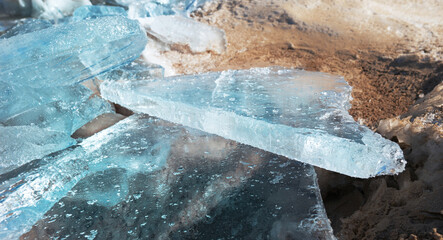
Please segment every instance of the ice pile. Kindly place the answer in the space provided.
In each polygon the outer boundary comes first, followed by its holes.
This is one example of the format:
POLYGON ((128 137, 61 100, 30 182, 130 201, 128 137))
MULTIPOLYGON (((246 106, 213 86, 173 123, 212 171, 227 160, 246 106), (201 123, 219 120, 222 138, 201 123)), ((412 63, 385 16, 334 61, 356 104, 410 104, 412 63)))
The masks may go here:
POLYGON ((98 239, 116 238, 123 239, 141 237, 163 239, 175 238, 210 239, 229 238, 238 239, 267 237, 274 239, 284 239, 298 237, 333 239, 333 234, 323 207, 316 180, 315 172, 311 166, 289 160, 267 152, 195 130, 182 127, 141 115, 134 115, 85 140, 77 146, 24 166, 22 171, 1 175, 0 228, 0 238, 5 239, 17 238, 28 231, 27 235, 39 238, 84 238, 92 235, 98 239))
POLYGON ((15 16, 28 16, 30 7, 36 16, 49 19, 29 19, 0 22, 0 31, 17 24, 0 37, 0 195, 0 239, 41 238, 134 239, 139 238, 172 239, 255 239, 259 238, 282 239, 302 238, 333 239, 332 230, 323 207, 313 167, 286 157, 359 178, 399 173, 404 169, 404 158, 398 146, 355 122, 348 113, 351 88, 341 77, 320 73, 275 67, 199 74, 164 78, 164 74, 172 69, 168 64, 160 66, 151 63, 165 63, 161 53, 171 50, 190 53, 219 54, 226 50, 226 39, 223 31, 188 18, 189 13, 205 2, 197 0, 135 1, 129 0, 97 1, 127 7, 92 6, 89 1, 23 0, 0 1, 0 16, 6 8, 15 16), (115 113, 111 104, 100 96, 137 112, 148 113, 151 117, 135 114, 103 131, 104 124, 95 127, 101 131, 91 137, 76 141, 70 136, 90 136, 89 128, 80 133, 84 126, 92 126, 103 117, 112 124, 124 117, 115 113))
POLYGON ((81 85, 38 89, 26 88, 20 88, 10 85, 6 88, 1 87, 9 85, 1 82, 0 82, 0 119, 0 136, 0 173, 12 169, 32 160, 44 157, 46 155, 56 151, 61 150, 76 143, 70 136, 79 128, 101 114, 113 112, 110 104, 101 98, 94 96, 91 97, 92 91, 81 85))
POLYGON ((405 162, 402 151, 399 146, 355 122, 348 112, 351 88, 343 78, 322 73, 273 67, 257 69, 229 71, 183 76, 179 76, 153 80, 132 82, 126 81, 106 82, 101 85, 102 97, 135 111, 146 113, 176 123, 191 127, 307 163, 354 177, 366 178, 381 175, 398 173, 404 170, 405 162))
POLYGON ((13 28, 0 38, 0 48, 2 52, 0 56, 0 131, 1 141, 0 152, 0 173, 8 171, 35 159, 41 158, 48 154, 61 150, 76 143, 70 136, 79 128, 102 114, 113 112, 111 105, 100 97, 94 96, 93 92, 79 83, 131 61, 139 57, 146 44, 147 39, 145 33, 137 22, 120 16, 114 16, 95 19, 79 19, 56 25, 46 20, 28 20, 23 24, 13 28))

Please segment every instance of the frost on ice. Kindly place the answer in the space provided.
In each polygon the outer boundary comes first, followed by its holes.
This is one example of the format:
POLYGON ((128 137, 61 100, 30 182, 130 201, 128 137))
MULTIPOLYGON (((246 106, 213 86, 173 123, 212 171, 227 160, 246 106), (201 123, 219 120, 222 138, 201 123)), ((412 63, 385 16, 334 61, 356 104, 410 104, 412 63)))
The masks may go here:
POLYGON ((299 237, 333 239, 332 230, 323 207, 313 167, 257 149, 195 130, 182 127, 160 120, 140 115, 134 115, 85 140, 77 146, 39 160, 17 172, 0 175, 2 196, 0 203, 0 237, 9 239, 27 235, 42 238, 80 238, 93 233, 99 239, 106 239, 115 236, 124 239, 142 236, 169 239, 215 239, 228 237, 235 239, 258 238, 262 236, 281 239, 299 237))
POLYGON ((144 113, 230 139, 297 160, 354 177, 366 178, 379 175, 399 173, 404 170, 405 162, 402 151, 399 146, 355 122, 348 112, 351 88, 342 77, 316 72, 277 68, 241 70, 172 77, 154 80, 133 82, 124 81, 104 82, 101 86, 102 97, 135 111, 144 113))

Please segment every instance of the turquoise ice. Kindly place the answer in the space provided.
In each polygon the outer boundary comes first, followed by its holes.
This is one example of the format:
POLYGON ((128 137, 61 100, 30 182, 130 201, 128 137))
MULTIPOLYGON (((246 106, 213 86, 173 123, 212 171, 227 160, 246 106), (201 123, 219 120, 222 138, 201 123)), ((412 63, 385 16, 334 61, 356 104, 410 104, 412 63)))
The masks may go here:
POLYGON ((76 141, 70 137, 70 134, 63 132, 44 129, 37 126, 4 126, 0 125, 0 174, 4 173, 19 167, 24 164, 36 159, 42 158, 47 155, 57 151, 62 150, 77 143, 76 141))
POLYGON ((130 62, 139 57, 147 42, 146 34, 141 28, 138 22, 119 16, 110 16, 73 22, 66 24, 60 24, 34 32, 22 34, 5 39, 0 39, 0 48, 3 52, 0 56, 0 80, 11 84, 37 88, 42 87, 50 87, 74 84, 91 78, 126 63, 130 62))
POLYGON ((80 85, 64 86, 52 87, 36 88, 17 86, 0 81, 0 123, 13 116, 37 107, 45 105, 52 102, 62 101, 66 102, 85 101, 90 97, 92 92, 84 86, 80 85))
POLYGON ((97 78, 101 80, 146 80, 154 78, 162 78, 164 75, 164 68, 159 65, 146 63, 146 62, 140 59, 115 69, 99 76, 97 78))
POLYGON ((342 77, 316 72, 273 67, 247 70, 234 70, 196 75, 181 76, 145 81, 122 81, 104 82, 101 86, 102 97, 137 112, 141 112, 173 122, 214 134, 290 158, 354 177, 365 178, 381 175, 398 173, 404 170, 405 162, 403 154, 399 146, 367 128, 356 123, 348 112, 351 96, 351 88, 342 77))
POLYGON ((310 238, 333 239, 332 231, 323 206, 313 167, 219 137, 179 126, 157 119, 139 115, 134 115, 85 140, 78 145, 26 165, 17 171, 0 176, 0 238, 5 239, 17 238, 30 231, 30 235, 39 238, 85 238, 89 236, 105 239, 112 236, 124 239, 155 236, 166 239, 217 239, 221 238, 244 239, 256 239, 262 236, 283 239, 298 237, 310 238))
POLYGON ((79 20, 91 18, 95 18, 107 16, 122 16, 127 17, 127 14, 124 8, 120 7, 110 6, 88 5, 83 5, 85 6, 78 7, 73 13, 73 18, 77 20, 79 20))

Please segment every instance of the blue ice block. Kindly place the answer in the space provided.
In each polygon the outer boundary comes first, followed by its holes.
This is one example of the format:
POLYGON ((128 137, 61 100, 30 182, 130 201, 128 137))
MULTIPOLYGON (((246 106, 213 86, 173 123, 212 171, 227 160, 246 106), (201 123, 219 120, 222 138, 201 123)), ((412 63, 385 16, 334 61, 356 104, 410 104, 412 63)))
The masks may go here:
POLYGON ((284 156, 326 169, 355 177, 364 178, 388 174, 395 174, 404 170, 405 162, 402 150, 397 144, 386 139, 354 121, 348 112, 351 96, 351 88, 342 77, 316 72, 271 67, 246 70, 234 70, 196 75, 181 76, 145 81, 108 81, 101 85, 101 93, 104 98, 137 112, 141 112, 173 122, 214 134, 284 156))
POLYGON ((3 52, 0 56, 0 80, 15 85, 29 86, 35 88, 42 87, 50 87, 74 84, 91 78, 96 75, 103 73, 125 63, 130 62, 138 57, 146 45, 147 39, 146 35, 137 22, 120 16, 110 16, 56 25, 52 27, 30 33, 19 35, 5 39, 0 39, 0 48, 3 52))
POLYGON ((86 238, 106 239, 114 237, 121 239, 157 238, 164 239, 255 239, 266 236, 272 239, 291 239, 298 237, 321 239, 333 239, 332 231, 323 206, 313 167, 212 135, 179 126, 160 120, 138 115, 134 115, 85 140, 77 146, 47 157, 13 174, 0 175, 0 237, 9 239, 30 236, 41 239, 86 238))
POLYGON ((96 96, 89 99, 81 100, 82 96, 79 96, 80 101, 64 101, 66 100, 57 101, 29 109, 13 116, 3 121, 4 126, 17 126, 34 125, 54 131, 64 132, 70 136, 72 134, 79 128, 100 115, 107 113, 113 112, 111 105, 106 101, 96 96))
POLYGON ((125 65, 97 77, 97 78, 101 80, 146 80, 156 78, 160 78, 164 77, 164 68, 158 65, 153 64, 149 64, 141 60, 137 60, 127 65, 125 65))
POLYGON ((37 88, 23 87, 10 84, 0 81, 0 123, 6 121, 6 119, 10 118, 16 115, 34 108, 42 107, 49 103, 58 101, 71 102, 85 102, 92 94, 91 90, 81 85, 63 86, 55 87, 37 88))
POLYGON ((127 17, 127 14, 124 8, 121 7, 109 6, 89 5, 85 5, 85 6, 78 7, 74 12, 72 17, 76 20, 80 20, 85 19, 102 17, 107 16, 120 16, 127 17))
POLYGON ((41 158, 49 154, 66 148, 75 144, 76 142, 74 139, 70 138, 70 135, 63 132, 53 131, 35 126, 4 126, 0 125, 0 174, 16 168, 30 161, 41 158))

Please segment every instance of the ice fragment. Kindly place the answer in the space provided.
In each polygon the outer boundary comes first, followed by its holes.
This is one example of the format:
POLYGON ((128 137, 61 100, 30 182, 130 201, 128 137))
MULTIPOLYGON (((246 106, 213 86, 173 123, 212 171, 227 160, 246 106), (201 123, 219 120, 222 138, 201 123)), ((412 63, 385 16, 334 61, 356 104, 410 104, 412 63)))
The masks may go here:
POLYGON ((149 64, 142 60, 136 60, 136 61, 101 75, 97 77, 101 80, 145 80, 155 78, 162 78, 164 75, 164 70, 161 66, 153 64, 149 64))
POLYGON ((5 39, 0 39, 0 48, 2 52, 0 59, 0 80, 15 85, 22 85, 34 87, 42 87, 68 85, 86 80, 96 75, 109 71, 113 68, 136 59, 145 47, 147 39, 146 35, 137 22, 120 16, 111 16, 74 22, 67 24, 62 24, 31 33, 19 35, 5 39))
POLYGON ((135 111, 144 113, 230 139, 333 171, 355 177, 366 178, 379 175, 399 173, 404 170, 405 162, 402 151, 399 146, 355 122, 348 112, 351 95, 351 87, 340 77, 322 73, 274 67, 245 70, 235 70, 197 75, 171 77, 147 81, 132 81, 104 82, 101 86, 102 97, 135 111))
MULTIPOLYGON (((66 148, 77 143, 74 139, 70 138, 69 134, 56 131, 52 131, 35 126, 4 126, 0 125, 0 173, 6 172, 33 160, 41 158, 49 154, 66 148)), ((0 200, 2 194, 0 192, 0 200)))
POLYGON ((111 6, 81 6, 74 11, 73 15, 74 19, 79 20, 84 19, 101 17, 108 16, 122 16, 127 17, 127 14, 124 8, 111 6))
POLYGON ((130 238, 156 236, 167 239, 218 239, 222 238, 243 239, 247 238, 256 239, 266 235, 273 239, 283 239, 300 237, 309 238, 334 239, 322 204, 314 169, 310 166, 212 135, 178 126, 156 119, 134 115, 85 140, 77 147, 71 148, 44 159, 20 172, 0 175, 2 200, 0 204, 0 238, 14 238, 32 236, 40 238, 78 238, 91 231, 99 239, 115 236, 130 238))
POLYGON ((15 115, 3 121, 3 124, 7 126, 14 126, 33 125, 55 131, 63 132, 69 135, 73 134, 78 129, 85 124, 102 114, 113 112, 113 110, 110 104, 99 97, 93 97, 84 101, 57 101, 44 105, 29 109, 28 110, 15 115))

